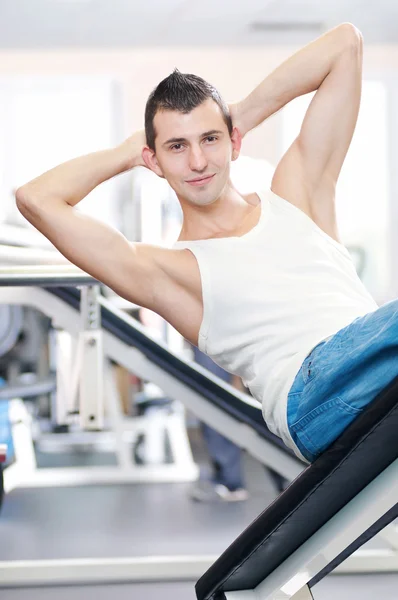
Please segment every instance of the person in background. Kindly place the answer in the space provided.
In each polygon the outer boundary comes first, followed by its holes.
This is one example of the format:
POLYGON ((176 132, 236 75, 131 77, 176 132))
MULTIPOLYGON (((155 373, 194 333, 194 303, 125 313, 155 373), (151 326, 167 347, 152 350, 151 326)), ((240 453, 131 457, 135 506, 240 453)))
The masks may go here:
MULTIPOLYGON (((245 501, 250 497, 245 485, 242 462, 242 450, 231 441, 206 424, 201 421, 200 426, 210 459, 213 472, 211 478, 201 478, 191 489, 190 496, 194 501, 206 502, 219 500, 233 502, 245 501)), ((240 378, 229 373, 217 365, 213 360, 203 353, 197 347, 192 346, 195 362, 207 369, 215 375, 241 391, 246 391, 240 378)))
MULTIPOLYGON (((211 479, 202 477, 199 481, 191 490, 190 495, 193 500, 201 502, 220 500, 234 502, 247 500, 250 496, 246 486, 242 461, 242 449, 236 445, 213 428, 204 423, 200 423, 204 441, 210 458, 212 469, 211 479)), ((215 362, 196 347, 192 345, 195 362, 196 362, 240 391, 246 393, 250 393, 244 385, 240 377, 231 374, 220 367, 215 362)), ((278 494, 282 492, 288 485, 288 481, 273 469, 265 468, 278 494)))

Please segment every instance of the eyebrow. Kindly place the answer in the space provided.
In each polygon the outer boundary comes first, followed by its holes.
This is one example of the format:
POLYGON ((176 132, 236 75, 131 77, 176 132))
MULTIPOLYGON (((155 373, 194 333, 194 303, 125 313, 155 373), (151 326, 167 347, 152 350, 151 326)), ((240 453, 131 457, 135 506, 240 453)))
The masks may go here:
MULTIPOLYGON (((186 138, 180 137, 179 138, 175 137, 176 138, 171 138, 166 141, 161 145, 165 146, 172 143, 181 143, 189 141, 186 138)), ((207 137, 211 135, 218 134, 222 134, 223 132, 219 130, 211 130, 206 132, 205 132, 199 137, 207 137)))

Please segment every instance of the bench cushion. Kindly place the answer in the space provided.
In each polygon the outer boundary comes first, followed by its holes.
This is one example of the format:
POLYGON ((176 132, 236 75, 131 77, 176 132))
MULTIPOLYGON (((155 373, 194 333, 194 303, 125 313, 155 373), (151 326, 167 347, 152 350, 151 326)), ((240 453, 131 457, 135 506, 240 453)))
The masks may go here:
MULTIPOLYGON (((253 589, 270 574, 386 468, 398 458, 398 378, 396 378, 316 461, 305 470, 230 546, 198 581, 196 585, 197 600, 214 600, 224 598, 223 591, 253 589)), ((390 520, 395 518, 397 510, 391 511, 390 520)), ((377 526, 372 533, 377 533, 377 526)))

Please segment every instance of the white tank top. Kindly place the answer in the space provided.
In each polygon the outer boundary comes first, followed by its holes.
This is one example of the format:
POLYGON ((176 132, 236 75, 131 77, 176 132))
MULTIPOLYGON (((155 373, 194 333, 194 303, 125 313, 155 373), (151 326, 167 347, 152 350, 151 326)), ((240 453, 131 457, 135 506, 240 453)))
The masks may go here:
POLYGON ((261 215, 258 224, 244 236, 176 242, 174 248, 188 248, 196 257, 201 275, 204 313, 200 328, 198 346, 221 367, 240 376, 254 397, 261 402, 264 418, 270 430, 281 438, 299 457, 303 458, 290 435, 287 423, 287 397, 296 375, 306 356, 319 342, 337 332, 358 317, 379 308, 358 277, 348 250, 318 227, 305 213, 269 190, 258 194, 261 200, 261 215))

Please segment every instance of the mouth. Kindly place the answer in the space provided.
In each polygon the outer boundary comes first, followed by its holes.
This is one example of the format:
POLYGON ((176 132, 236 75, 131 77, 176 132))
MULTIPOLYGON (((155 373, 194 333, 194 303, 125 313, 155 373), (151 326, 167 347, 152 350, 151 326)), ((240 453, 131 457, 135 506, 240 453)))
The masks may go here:
POLYGON ((209 176, 191 180, 188 180, 187 183, 194 186, 201 186, 206 184, 210 182, 214 176, 214 174, 209 176))

